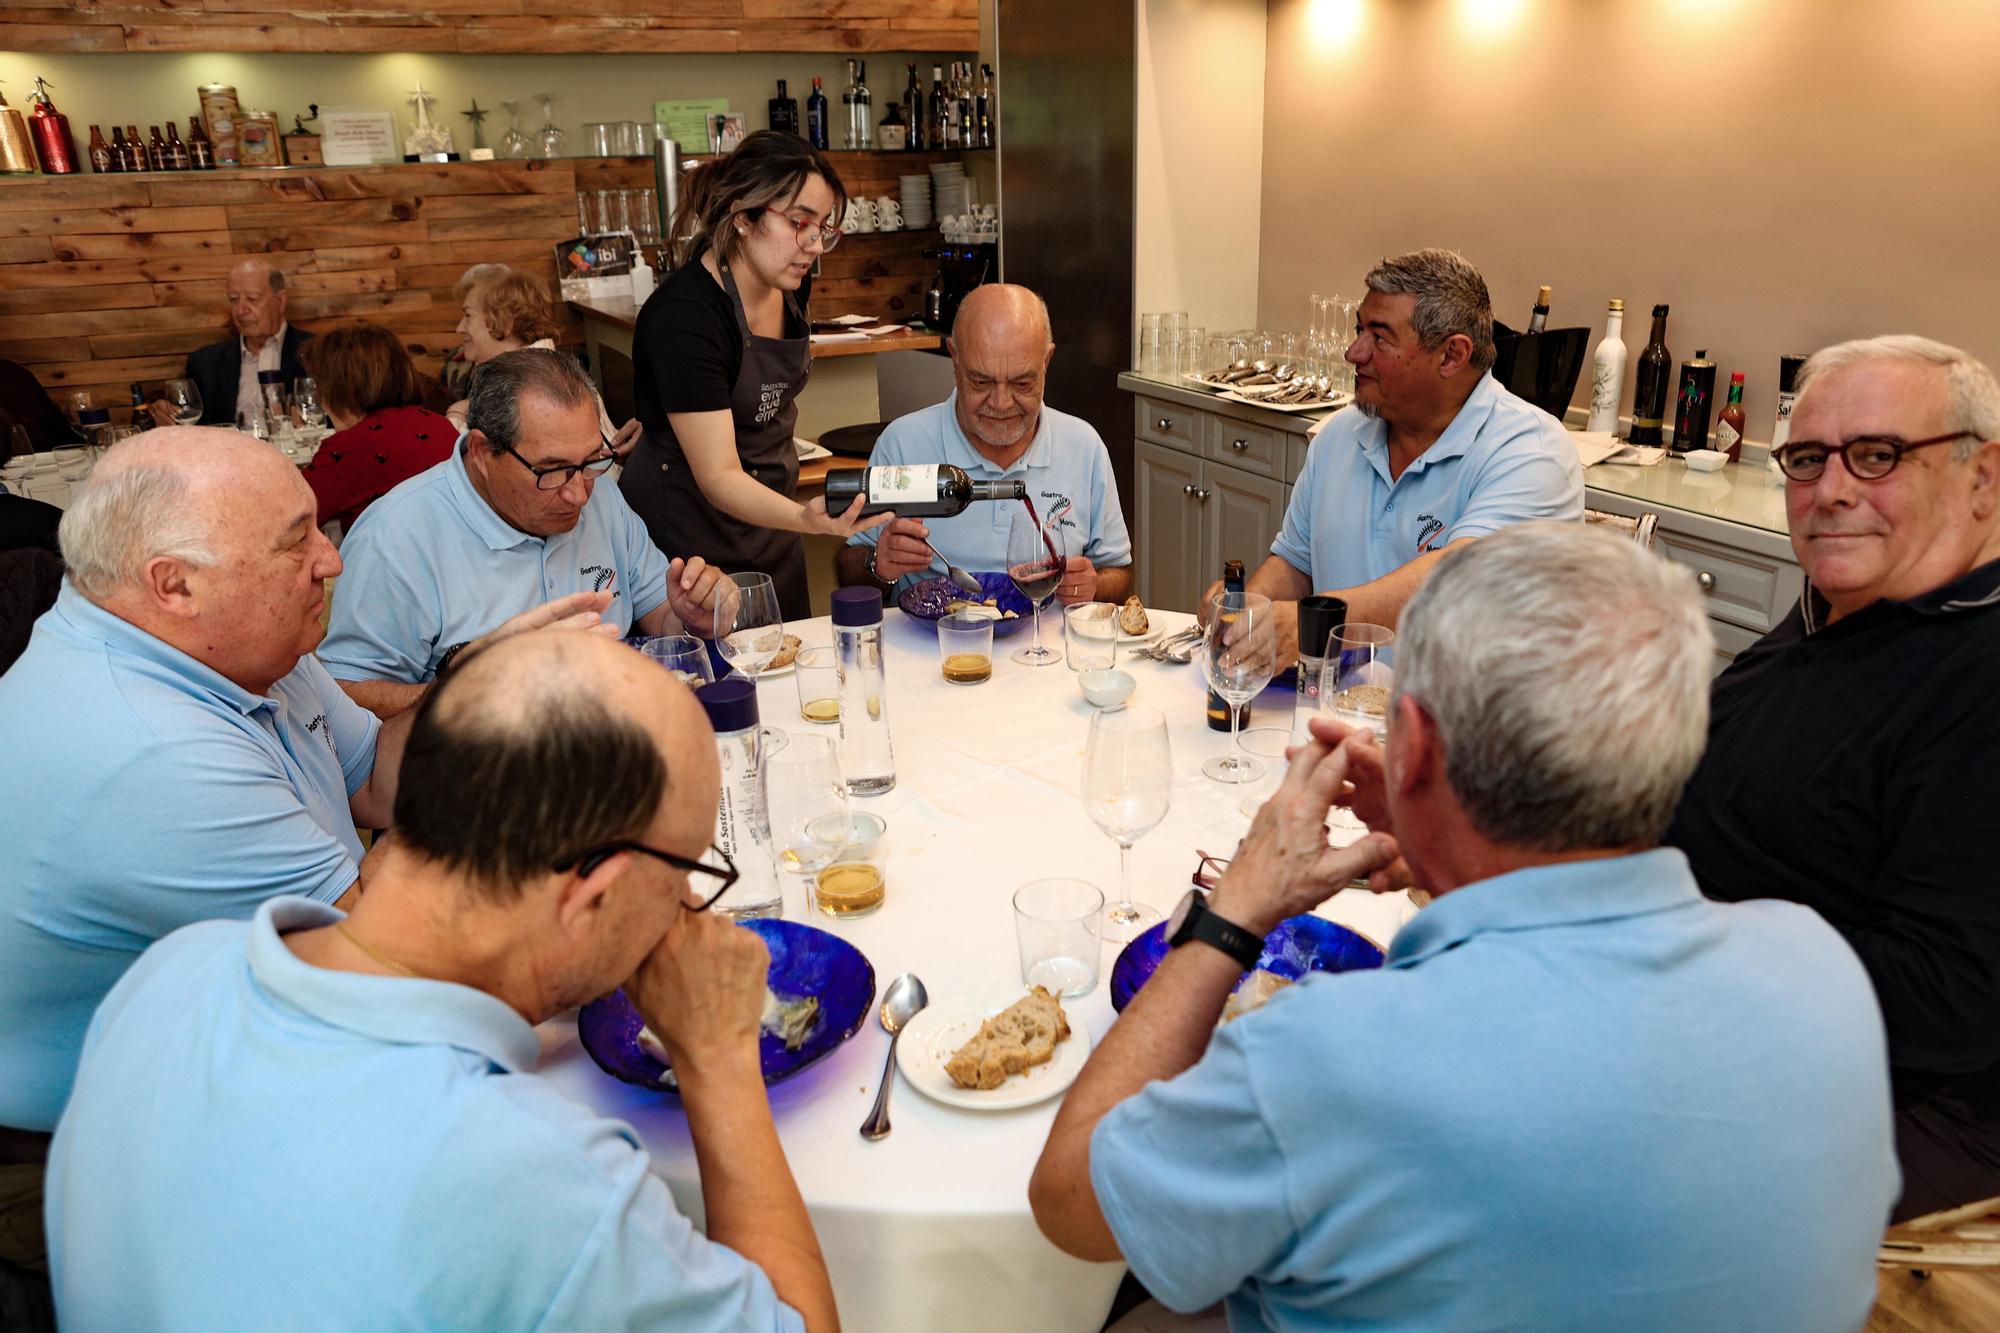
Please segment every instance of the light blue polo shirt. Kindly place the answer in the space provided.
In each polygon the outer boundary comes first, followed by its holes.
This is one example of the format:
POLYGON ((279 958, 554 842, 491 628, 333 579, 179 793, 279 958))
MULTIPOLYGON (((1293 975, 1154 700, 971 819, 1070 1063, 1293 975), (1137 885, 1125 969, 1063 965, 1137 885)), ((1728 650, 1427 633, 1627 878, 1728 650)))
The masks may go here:
POLYGON ((376 1329, 581 1330, 651 1328, 697 1333, 804 1329, 761 1271, 732 1250, 701 1237, 678 1211, 631 1128, 569 1101, 531 1071, 540 1053, 534 1028, 497 997, 458 984, 327 971, 299 961, 280 936, 342 919, 337 911, 306 900, 267 902, 251 922, 209 923, 184 930, 150 950, 106 1001, 92 1025, 74 1096, 52 1146, 46 1183, 49 1254, 59 1316, 65 1330, 376 1329))
MULTIPOLYGON (((1133 551, 1105 444, 1090 423, 1043 404, 1035 439, 1019 460, 1003 470, 984 457, 967 439, 956 418, 956 391, 946 401, 900 417, 884 430, 871 453, 870 465, 951 463, 963 468, 974 480, 1024 480, 1038 514, 1044 519, 1066 502, 1068 510, 1056 523, 1063 529, 1066 555, 1084 555, 1098 569, 1130 566, 1133 551)), ((971 572, 1005 571, 1010 523, 1020 505, 1010 502, 974 504, 958 516, 924 519, 934 546, 946 559, 971 572)), ((880 528, 850 536, 849 545, 875 545, 880 528)), ((897 587, 942 573, 934 569, 907 576, 897 587)))
POLYGON ((1811 910, 1770 900, 1727 905, 1703 899, 1680 851, 1656 850, 1634 856, 1513 872, 1443 895, 1396 935, 1384 970, 1315 977, 1217 1033, 1202 1061, 1175 1080, 1154 1083, 1104 1117, 1090 1140, 1091 1177, 1106 1219, 1135 1274, 1166 1306, 1189 1312, 1225 1298, 1234 1329, 1860 1329, 1875 1297, 1874 1256, 1898 1189, 1884 1030, 1866 973, 1840 936, 1811 910))
POLYGON ((66 581, 55 606, 37 621, 27 651, 0 679, 0 804, 8 832, 0 840, 0 1126, 52 1130, 67 1097, 89 1017, 127 967, 154 941, 193 921, 248 916, 270 896, 293 894, 331 901, 355 883, 362 854, 347 801, 373 773, 379 723, 350 700, 310 654, 264 695, 254 694, 90 601, 66 581))
POLYGON ((1390 479, 1387 423, 1349 407, 1332 415, 1313 440, 1272 552, 1308 576, 1315 591, 1347 589, 1381 578, 1415 558, 1460 539, 1486 536, 1512 524, 1541 519, 1581 520, 1585 487, 1578 454, 1565 429, 1552 417, 1504 389, 1488 373, 1483 375, 1447 430, 1394 481, 1390 479))
POLYGON ((563 595, 610 588, 614 597, 603 618, 629 633, 632 623, 666 602, 668 564, 615 485, 600 477, 572 530, 546 538, 529 535, 508 524, 472 486, 464 460, 464 435, 448 459, 401 483, 365 510, 340 549, 345 568, 337 581, 329 633, 318 654, 336 679, 428 683, 447 649, 476 639, 511 617, 563 595))

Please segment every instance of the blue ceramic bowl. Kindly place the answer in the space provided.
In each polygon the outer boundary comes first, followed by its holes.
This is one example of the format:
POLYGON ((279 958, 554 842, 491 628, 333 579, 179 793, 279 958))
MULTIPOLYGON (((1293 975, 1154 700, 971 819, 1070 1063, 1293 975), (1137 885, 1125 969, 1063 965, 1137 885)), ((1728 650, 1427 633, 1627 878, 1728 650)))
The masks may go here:
MULTIPOLYGON (((930 628, 935 628, 935 622, 946 614, 950 603, 956 600, 970 600, 969 595, 940 575, 911 585, 898 596, 898 606, 912 619, 930 628)), ((1001 619, 994 622, 995 637, 1003 637, 1017 632, 1030 622, 1034 610, 1029 601, 1018 592, 1005 572, 982 572, 972 575, 982 586, 983 596, 996 599, 999 611, 1015 611, 1017 619, 1001 619)))
MULTIPOLYGON (((1377 969, 1385 962, 1381 948, 1350 929, 1316 916, 1302 915, 1284 920, 1266 937, 1257 967, 1296 982, 1306 971, 1332 972, 1377 969)), ((1111 997, 1114 1010, 1121 1011, 1160 965, 1168 950, 1165 938, 1166 924, 1161 922, 1131 941, 1121 952, 1114 965, 1111 980, 1111 997)))
MULTIPOLYGON (((816 1025, 798 1050, 788 1050, 781 1039, 769 1033, 760 1033, 760 1058, 765 1084, 780 1082, 825 1058, 859 1030, 868 1017, 875 995, 875 976, 870 962, 848 942, 819 929, 779 919, 756 919, 741 924, 763 937, 771 958, 766 984, 780 995, 789 997, 816 996, 822 1004, 816 1025)), ((621 990, 585 1005, 577 1016, 581 1044, 600 1068, 615 1078, 637 1086, 673 1093, 673 1086, 659 1082, 667 1067, 641 1048, 637 1039, 644 1022, 621 990)))

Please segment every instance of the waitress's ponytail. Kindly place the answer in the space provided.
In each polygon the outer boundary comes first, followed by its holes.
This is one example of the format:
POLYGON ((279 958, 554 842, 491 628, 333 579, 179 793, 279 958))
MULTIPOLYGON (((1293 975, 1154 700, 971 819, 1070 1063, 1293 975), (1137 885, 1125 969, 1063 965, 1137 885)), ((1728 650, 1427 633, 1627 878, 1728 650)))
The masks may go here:
POLYGON ((684 174, 680 200, 669 223, 669 266, 675 270, 697 261, 707 249, 718 248, 725 259, 735 250, 736 237, 727 224, 735 212, 772 206, 788 206, 815 174, 824 180, 836 198, 830 221, 837 227, 844 216, 847 196, 843 183, 825 156, 801 138, 788 133, 766 130, 750 133, 732 153, 700 165, 684 174))

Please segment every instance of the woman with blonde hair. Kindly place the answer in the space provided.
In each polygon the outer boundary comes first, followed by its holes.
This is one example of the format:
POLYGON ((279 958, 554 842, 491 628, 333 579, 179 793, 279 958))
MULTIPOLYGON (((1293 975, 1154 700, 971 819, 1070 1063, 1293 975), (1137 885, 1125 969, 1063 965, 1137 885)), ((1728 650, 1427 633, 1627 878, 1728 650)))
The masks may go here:
MULTIPOLYGON (((504 265, 482 264, 469 269, 460 282, 461 318, 456 330, 465 340, 460 355, 469 370, 499 355, 526 347, 553 348, 561 326, 544 288, 528 275, 504 265)), ((628 421, 623 428, 614 429, 599 398, 600 429, 615 454, 623 457, 637 440, 641 430, 638 420, 628 421)), ((462 432, 465 427, 467 401, 462 399, 453 403, 446 413, 462 432)))

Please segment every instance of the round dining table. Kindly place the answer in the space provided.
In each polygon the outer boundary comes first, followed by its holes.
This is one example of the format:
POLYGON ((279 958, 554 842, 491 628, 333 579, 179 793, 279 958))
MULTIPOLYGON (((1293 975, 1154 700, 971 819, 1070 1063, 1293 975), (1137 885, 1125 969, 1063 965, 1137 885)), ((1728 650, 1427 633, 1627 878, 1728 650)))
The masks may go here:
MULTIPOLYGON (((785 874, 784 916, 845 938, 873 964, 879 1000, 893 979, 908 971, 921 977, 934 1007, 973 992, 1023 991, 1011 900, 1020 885, 1049 876, 1085 878, 1116 899, 1119 850, 1087 817, 1078 795, 1092 709, 1066 663, 1032 668, 1009 660, 1031 629, 996 639, 991 680, 968 687, 943 681, 934 631, 891 606, 885 611, 884 655, 897 781, 892 791, 851 803, 884 818, 885 905, 869 916, 836 921, 808 907, 803 877, 785 874)), ((1027 1184, 1061 1099, 1007 1111, 966 1110, 932 1101, 892 1070, 891 1133, 875 1142, 859 1134, 876 1095, 890 1041, 872 1010, 865 1026, 828 1058, 769 1089, 777 1129, 823 1247, 845 1327, 877 1333, 1092 1332, 1104 1325, 1124 1267, 1067 1257, 1039 1233, 1028 1205, 1027 1184)), ((1201 761, 1230 747, 1229 735, 1207 727, 1199 653, 1191 664, 1158 663, 1121 648, 1118 663, 1138 680, 1130 705, 1158 708, 1168 720, 1174 774, 1171 813, 1133 848, 1133 898, 1168 912, 1188 888, 1202 853, 1228 857, 1251 822, 1239 807, 1251 789, 1227 786, 1200 775, 1201 761)), ((573 1015, 543 1024, 541 1072, 568 1096, 634 1128, 681 1209, 699 1225, 703 1216, 697 1166, 681 1104, 672 1094, 614 1081, 579 1047, 573 1015)), ((1407 896, 1345 889, 1318 910, 1384 945, 1415 909, 1407 896)), ((1109 996, 1111 967, 1123 945, 1104 942, 1096 987, 1063 1003, 1071 1024, 1099 1040, 1115 1019, 1109 996)), ((790 673, 759 682, 762 724, 797 735, 818 729, 802 719, 790 673)), ((1257 699, 1248 726, 1291 726, 1294 694, 1274 686, 1257 699)), ((788 626, 809 646, 832 643, 831 622, 821 617, 788 626)), ((1044 611, 1043 641, 1061 648, 1060 608, 1044 611)), ((1153 625, 1171 634, 1192 617, 1153 610, 1153 625)))

